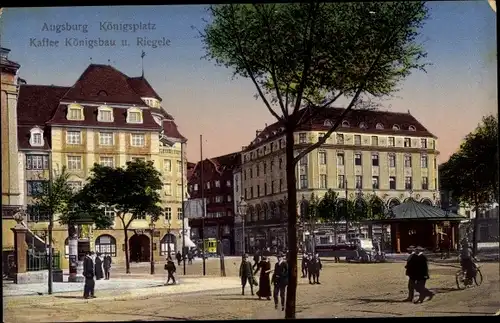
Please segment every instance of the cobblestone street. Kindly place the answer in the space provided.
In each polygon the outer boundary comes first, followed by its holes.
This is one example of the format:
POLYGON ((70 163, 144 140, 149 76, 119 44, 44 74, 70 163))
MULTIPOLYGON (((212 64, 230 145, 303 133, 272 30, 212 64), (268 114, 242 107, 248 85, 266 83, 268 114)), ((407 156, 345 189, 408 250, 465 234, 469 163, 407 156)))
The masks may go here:
MULTIPOLYGON (((297 314, 298 318, 362 317, 444 316, 449 315, 494 315, 500 308, 499 272, 498 263, 484 263, 481 269, 485 280, 481 286, 461 291, 456 290, 454 275, 458 267, 450 264, 430 265, 431 278, 427 286, 437 293, 433 300, 422 304, 401 303, 406 296, 406 279, 402 263, 364 264, 337 264, 325 262, 320 285, 309 285, 305 279, 299 280, 297 314)), ((263 319, 284 318, 284 312, 275 310, 271 301, 259 301, 254 297, 241 295, 239 288, 232 287, 237 278, 233 276, 225 278, 205 278, 208 285, 209 280, 227 280, 232 282, 228 285, 220 284, 221 289, 206 291, 190 291, 187 287, 182 290, 162 294, 159 289, 153 293, 130 294, 126 297, 115 299, 112 294, 96 291, 98 298, 90 301, 80 299, 76 296, 37 296, 25 297, 15 302, 13 298, 4 298, 4 322, 95 321, 169 320, 234 319, 263 319)))

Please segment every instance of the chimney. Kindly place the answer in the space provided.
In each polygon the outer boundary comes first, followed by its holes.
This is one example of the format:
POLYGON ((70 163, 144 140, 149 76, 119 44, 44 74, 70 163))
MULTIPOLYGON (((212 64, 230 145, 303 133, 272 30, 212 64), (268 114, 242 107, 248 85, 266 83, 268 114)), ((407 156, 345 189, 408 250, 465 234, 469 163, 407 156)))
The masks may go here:
POLYGON ((241 148, 242 151, 246 150, 248 146, 242 146, 242 150, 241 148))

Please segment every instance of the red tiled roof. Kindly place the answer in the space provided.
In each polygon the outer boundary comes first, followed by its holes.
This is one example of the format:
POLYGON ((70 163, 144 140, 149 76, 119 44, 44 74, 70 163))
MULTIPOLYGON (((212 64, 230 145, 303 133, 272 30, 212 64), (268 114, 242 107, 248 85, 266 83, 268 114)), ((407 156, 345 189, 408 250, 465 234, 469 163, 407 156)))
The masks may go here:
MULTIPOLYGON (((228 154, 216 157, 204 159, 205 170, 207 169, 207 165, 212 165, 214 170, 220 174, 226 171, 231 171, 235 168, 241 165, 241 156, 239 151, 234 153, 228 154)), ((200 167, 200 162, 197 162, 192 169, 189 177, 188 175, 188 181, 191 176, 194 180, 198 176, 196 170, 200 167)))
POLYGON ((113 110, 114 122, 110 123, 106 122, 98 122, 97 117, 98 107, 92 106, 84 106, 84 121, 67 120, 67 105, 60 104, 53 117, 46 123, 52 125, 79 126, 93 127, 94 126, 137 129, 160 130, 161 128, 154 120, 149 109, 142 109, 143 119, 143 123, 139 124, 127 123, 126 119, 127 115, 127 109, 123 108, 114 108, 113 110))
POLYGON ((145 105, 137 92, 132 87, 129 82, 129 77, 111 66, 107 65, 90 64, 73 86, 66 94, 63 99, 70 101, 93 102, 119 103, 140 105, 141 106, 145 105))
MULTIPOLYGON (((394 112, 374 110, 351 110, 344 120, 349 123, 349 127, 339 126, 337 131, 344 132, 352 132, 372 134, 385 134, 415 136, 428 136, 436 138, 433 134, 428 131, 416 118, 409 113, 394 112), (376 129, 376 124, 383 124, 383 129, 376 129), (401 130, 393 130, 393 125, 398 125, 401 130), (361 123, 365 124, 366 128, 360 128, 361 123), (409 129, 410 126, 415 127, 415 131, 409 129)), ((297 129, 296 132, 305 131, 328 131, 329 127, 324 125, 326 120, 331 120, 334 124, 345 109, 342 108, 324 108, 313 120, 297 129)), ((253 149, 257 146, 283 135, 282 133, 283 129, 277 122, 268 126, 260 132, 245 150, 246 151, 253 149)), ((311 112, 307 109, 302 109, 303 113, 311 112)))
POLYGON ((157 99, 161 101, 162 100, 161 98, 155 91, 151 86, 147 80, 142 76, 140 77, 129 78, 128 81, 130 85, 134 90, 134 91, 142 97, 152 97, 157 99))
POLYGON ((18 144, 20 149, 48 149, 50 146, 50 131, 45 125, 46 121, 51 118, 57 108, 59 101, 69 89, 68 87, 49 86, 39 85, 28 85, 24 84, 20 86, 18 98, 17 110, 18 130, 18 144), (31 147, 29 143, 30 131, 34 126, 39 126, 44 131, 45 147, 31 147))
POLYGON ((184 141, 187 140, 178 130, 177 126, 172 117, 172 120, 164 120, 162 124, 163 126, 164 135, 168 137, 173 138, 179 139, 184 141))

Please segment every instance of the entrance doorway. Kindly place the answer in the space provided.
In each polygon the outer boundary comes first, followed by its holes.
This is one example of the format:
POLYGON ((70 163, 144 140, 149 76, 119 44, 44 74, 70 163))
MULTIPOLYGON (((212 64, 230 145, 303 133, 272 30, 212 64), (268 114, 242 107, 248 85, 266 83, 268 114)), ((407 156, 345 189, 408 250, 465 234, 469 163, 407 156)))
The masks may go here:
POLYGON ((130 253, 130 262, 150 262, 150 239, 147 235, 141 234, 139 235, 135 234, 129 239, 130 253))

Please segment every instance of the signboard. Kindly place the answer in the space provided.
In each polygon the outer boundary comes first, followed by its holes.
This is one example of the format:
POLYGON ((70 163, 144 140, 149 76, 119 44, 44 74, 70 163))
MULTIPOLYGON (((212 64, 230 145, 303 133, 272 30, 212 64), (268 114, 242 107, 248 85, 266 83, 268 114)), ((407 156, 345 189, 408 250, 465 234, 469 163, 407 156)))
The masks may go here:
POLYGON ((184 214, 185 218, 191 219, 198 218, 202 218, 204 214, 206 215, 206 205, 207 199, 205 198, 203 199, 200 198, 196 199, 191 199, 184 202, 184 214), (205 209, 205 213, 204 212, 205 209))
POLYGON ((449 227, 450 225, 450 221, 444 221, 443 224, 444 227, 449 227))

